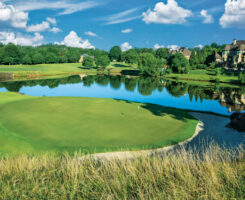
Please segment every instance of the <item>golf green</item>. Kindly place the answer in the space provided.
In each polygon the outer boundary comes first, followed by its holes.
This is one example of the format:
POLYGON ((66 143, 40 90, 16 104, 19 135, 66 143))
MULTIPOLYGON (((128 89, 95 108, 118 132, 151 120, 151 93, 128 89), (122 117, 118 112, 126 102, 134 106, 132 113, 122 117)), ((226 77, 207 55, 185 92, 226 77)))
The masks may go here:
POLYGON ((150 104, 130 102, 121 100, 93 98, 67 97, 35 97, 22 95, 14 93, 0 93, 0 152, 11 154, 49 152, 61 152, 66 151, 71 153, 75 151, 92 152, 100 152, 139 149, 144 149, 157 148, 177 143, 185 140, 191 137, 194 133, 198 121, 186 112, 181 110, 150 104))

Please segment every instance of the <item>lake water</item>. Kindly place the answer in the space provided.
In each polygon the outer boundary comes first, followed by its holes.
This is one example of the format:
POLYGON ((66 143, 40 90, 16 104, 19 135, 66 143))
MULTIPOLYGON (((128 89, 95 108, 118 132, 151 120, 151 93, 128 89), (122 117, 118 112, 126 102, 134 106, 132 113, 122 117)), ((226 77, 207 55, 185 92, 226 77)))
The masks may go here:
POLYGON ((153 78, 118 76, 93 76, 81 77, 76 75, 71 77, 56 79, 22 81, 0 82, 0 92, 8 91, 19 92, 27 95, 38 96, 63 96, 86 97, 113 98, 139 102, 143 102, 157 104, 165 106, 201 111, 209 111, 221 114, 229 115, 233 111, 245 111, 245 88, 239 87, 235 88, 231 87, 223 87, 219 85, 214 85, 203 87, 198 85, 153 78))

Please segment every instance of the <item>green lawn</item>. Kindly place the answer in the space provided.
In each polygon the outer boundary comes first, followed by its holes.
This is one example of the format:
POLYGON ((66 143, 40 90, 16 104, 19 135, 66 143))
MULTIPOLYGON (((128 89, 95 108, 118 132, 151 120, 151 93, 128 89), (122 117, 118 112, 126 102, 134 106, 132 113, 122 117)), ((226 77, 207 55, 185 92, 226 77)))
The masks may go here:
POLYGON ((95 152, 116 151, 124 149, 140 149, 161 147, 173 144, 190 138, 194 133, 198 121, 184 111, 172 108, 168 108, 156 105, 130 102, 118 100, 108 99, 68 97, 36 97, 26 96, 14 93, 0 93, 0 152, 9 154, 34 153, 49 151, 61 152, 62 151, 74 152, 79 150, 84 151, 95 152))
MULTIPOLYGON (((83 67, 81 63, 66 63, 62 64, 49 64, 27 65, 13 65, 9 66, 5 65, 0 65, 0 73, 6 73, 13 72, 15 78, 23 77, 32 78, 43 76, 48 76, 76 74, 80 74, 84 73, 89 74, 96 74, 99 72, 95 68, 91 69, 87 69, 83 67)), ((166 75, 166 78, 177 78, 181 80, 202 81, 214 81, 219 77, 220 82, 227 83, 238 83, 238 76, 228 76, 223 74, 218 77, 213 74, 215 73, 205 70, 191 70, 189 74, 170 74, 166 75)), ((135 63, 134 65, 129 65, 125 63, 119 62, 113 62, 105 69, 110 69, 110 73, 119 74, 123 72, 123 70, 127 71, 130 70, 134 70, 138 67, 135 63)), ((108 73, 108 71, 106 70, 103 72, 108 73)))
MULTIPOLYGON (((47 64, 27 65, 0 65, 0 73, 5 73, 13 72, 15 76, 25 76, 46 75, 53 75, 70 74, 77 73, 75 74, 84 73, 93 74, 97 73, 97 69, 87 69, 83 67, 81 63, 64 63, 62 64, 47 64)), ((112 72, 120 72, 123 70, 129 70, 133 68, 127 64, 123 63, 113 62, 106 68, 111 69, 112 69, 112 72)))
POLYGON ((219 78, 221 82, 228 83, 237 83, 238 81, 238 77, 236 76, 228 76, 223 74, 217 77, 214 73, 206 70, 191 70, 189 74, 169 74, 165 76, 168 78, 176 78, 188 80, 199 81, 214 81, 218 78, 219 78))

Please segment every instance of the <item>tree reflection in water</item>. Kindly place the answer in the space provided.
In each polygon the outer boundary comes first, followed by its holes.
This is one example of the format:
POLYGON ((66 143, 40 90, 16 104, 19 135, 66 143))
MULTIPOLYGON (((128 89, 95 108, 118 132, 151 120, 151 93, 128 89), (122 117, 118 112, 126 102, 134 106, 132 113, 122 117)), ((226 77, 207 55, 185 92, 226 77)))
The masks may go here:
POLYGON ((46 86, 50 88, 55 88, 60 85, 73 84, 77 84, 82 83, 83 86, 90 87, 94 84, 97 84, 101 86, 110 86, 113 90, 118 90, 124 85, 126 91, 131 92, 136 92, 136 88, 141 95, 146 96, 150 96, 155 91, 162 92, 165 88, 168 93, 172 96, 178 98, 188 94, 191 101, 196 101, 196 103, 199 99, 201 103, 204 100, 214 100, 219 101, 221 105, 227 107, 231 111, 241 111, 245 110, 245 87, 223 87, 220 85, 203 86, 191 84, 187 82, 179 82, 167 80, 160 78, 143 77, 125 76, 110 76, 106 75, 96 76, 88 76, 82 77, 78 75, 68 77, 56 79, 34 80, 20 81, 16 81, 0 82, 0 88, 4 88, 9 91, 14 92, 19 92, 21 88, 26 86, 31 87, 38 86, 46 86))

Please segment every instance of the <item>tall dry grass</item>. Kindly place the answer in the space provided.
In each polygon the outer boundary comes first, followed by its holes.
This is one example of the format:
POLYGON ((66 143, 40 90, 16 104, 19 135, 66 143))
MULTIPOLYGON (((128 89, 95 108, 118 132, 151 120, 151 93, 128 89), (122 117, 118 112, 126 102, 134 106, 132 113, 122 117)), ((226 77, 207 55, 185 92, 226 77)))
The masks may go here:
POLYGON ((226 151, 214 145, 203 153, 201 157, 193 151, 189 151, 181 150, 173 154, 151 157, 138 157, 132 160, 125 160, 97 161, 90 158, 81 159, 79 153, 72 157, 67 154, 61 156, 57 155, 28 156, 8 157, 0 159, 0 199, 179 199, 219 199, 244 199, 245 195, 245 153, 244 148, 231 151, 226 151))

